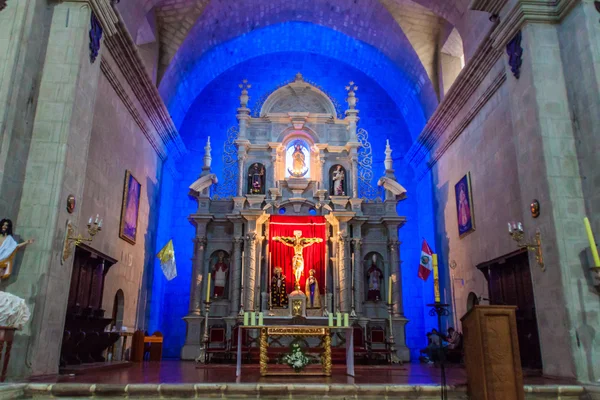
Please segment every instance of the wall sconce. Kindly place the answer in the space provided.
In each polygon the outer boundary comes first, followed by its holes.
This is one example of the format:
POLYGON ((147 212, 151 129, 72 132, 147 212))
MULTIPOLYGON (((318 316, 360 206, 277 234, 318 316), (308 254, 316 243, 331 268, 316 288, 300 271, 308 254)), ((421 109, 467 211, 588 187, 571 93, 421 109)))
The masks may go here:
POLYGON ((103 220, 99 218, 98 214, 93 222, 93 217, 90 217, 87 226, 89 237, 87 238, 82 237, 80 233, 75 237, 74 228, 71 221, 67 219, 65 237, 63 249, 63 255, 61 261, 62 264, 71 256, 74 247, 84 242, 91 242, 96 234, 101 231, 102 227, 103 220))
POLYGON ((508 222, 508 230, 510 235, 512 239, 516 241, 519 248, 525 248, 529 251, 535 252, 536 258, 537 263, 543 272, 545 269, 543 258, 541 242, 541 232, 537 229, 534 237, 535 243, 524 243, 524 233, 523 226, 521 222, 516 223, 512 222, 508 222))

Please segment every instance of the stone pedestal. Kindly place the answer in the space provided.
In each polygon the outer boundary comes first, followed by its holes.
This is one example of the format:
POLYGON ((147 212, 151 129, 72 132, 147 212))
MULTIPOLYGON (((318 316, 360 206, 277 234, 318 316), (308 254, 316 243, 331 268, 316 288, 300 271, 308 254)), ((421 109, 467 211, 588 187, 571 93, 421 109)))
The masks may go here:
POLYGON ((289 311, 291 317, 301 316, 302 317, 306 317, 306 296, 303 292, 299 290, 295 290, 288 296, 289 302, 289 311))
POLYGON ((363 201, 363 199, 358 198, 354 198, 349 200, 351 204, 352 211, 354 211, 355 212, 357 216, 362 216, 362 210, 361 206, 363 201))
POLYGON ((187 324, 186 341, 181 350, 181 360, 193 360, 197 358, 200 353, 202 342, 202 332, 204 316, 192 314, 183 318, 187 324))
POLYGON ((262 204, 264 201, 266 197, 265 195, 254 195, 248 194, 246 196, 250 209, 260 209, 262 208, 262 204))
POLYGON ((345 211, 349 200, 349 196, 330 196, 331 202, 333 203, 335 212, 336 211, 345 211))
POLYGON ((309 182, 310 183, 308 179, 304 178, 299 178, 291 177, 287 179, 287 185, 288 187, 292 192, 295 197, 301 197, 302 193, 305 191, 308 186, 309 182))

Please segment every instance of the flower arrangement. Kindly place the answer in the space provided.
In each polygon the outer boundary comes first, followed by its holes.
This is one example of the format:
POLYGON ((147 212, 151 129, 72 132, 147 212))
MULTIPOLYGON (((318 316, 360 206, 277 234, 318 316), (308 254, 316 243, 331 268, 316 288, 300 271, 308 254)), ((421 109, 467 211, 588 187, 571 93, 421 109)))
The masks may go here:
POLYGON ((297 372, 300 372, 311 362, 309 356, 305 355, 298 343, 293 343, 291 346, 291 352, 283 357, 283 361, 297 372))

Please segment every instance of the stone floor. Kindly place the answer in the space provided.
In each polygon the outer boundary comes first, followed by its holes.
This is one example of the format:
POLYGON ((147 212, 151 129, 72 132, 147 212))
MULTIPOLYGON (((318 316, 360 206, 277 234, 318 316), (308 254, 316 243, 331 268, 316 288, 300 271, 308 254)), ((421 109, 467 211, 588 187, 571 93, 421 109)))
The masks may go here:
MULTIPOLYGON (((257 366, 252 365, 244 366, 241 379, 236 379, 234 366, 222 365, 197 366, 194 362, 166 361, 159 363, 133 364, 131 367, 79 375, 41 378, 28 382, 0 385, 0 399, 16 398, 20 399, 81 398, 107 399, 124 398, 144 398, 249 399, 326 399, 330 400, 355 399, 368 400, 405 399, 436 400, 440 398, 440 368, 420 364, 410 364, 399 366, 356 366, 356 378, 346 377, 344 366, 334 366, 333 376, 329 378, 313 377, 261 377, 257 366)), ((526 400, 544 399, 581 400, 597 399, 590 396, 583 387, 568 382, 526 375, 525 382, 526 400)), ((462 367, 452 366, 447 369, 448 400, 467 400, 465 371, 462 367)))

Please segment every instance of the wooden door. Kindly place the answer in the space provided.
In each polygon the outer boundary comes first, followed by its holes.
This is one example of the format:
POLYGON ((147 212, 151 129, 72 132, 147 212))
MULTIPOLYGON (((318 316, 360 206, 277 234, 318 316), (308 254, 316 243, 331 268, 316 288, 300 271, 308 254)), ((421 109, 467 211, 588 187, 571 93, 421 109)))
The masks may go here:
POLYGON ((522 367, 530 369, 542 369, 541 355, 533 291, 528 255, 524 252, 508 258, 500 262, 494 263, 489 266, 489 293, 491 305, 513 305, 518 307, 516 313, 518 335, 522 367))

